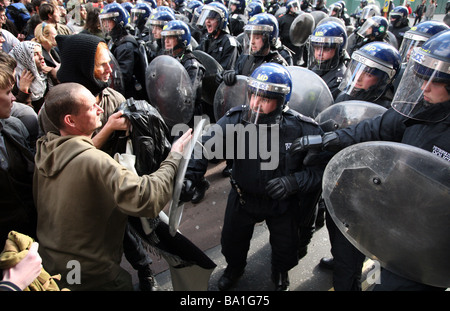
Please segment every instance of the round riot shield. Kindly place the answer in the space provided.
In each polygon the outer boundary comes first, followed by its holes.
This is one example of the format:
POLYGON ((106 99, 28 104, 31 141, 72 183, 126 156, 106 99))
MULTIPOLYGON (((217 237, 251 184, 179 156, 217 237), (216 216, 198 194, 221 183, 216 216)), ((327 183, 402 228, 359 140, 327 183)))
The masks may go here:
POLYGON ((109 56, 111 60, 109 64, 111 68, 112 71, 110 75, 109 82, 109 87, 110 87, 118 92, 122 94, 124 94, 125 90, 124 82, 123 80, 123 76, 119 65, 118 62, 112 53, 109 50, 109 56))
POLYGON ((372 118, 379 115, 382 115, 387 109, 377 104, 364 101, 354 100, 350 100, 333 104, 322 111, 318 115, 315 119, 324 131, 328 132, 347 127, 358 123, 363 120, 372 118))
POLYGON ((416 147, 399 143, 377 141, 355 144, 340 151, 329 162, 323 174, 323 197, 330 214, 339 229, 352 244, 368 257, 379 262, 381 266, 394 273, 410 280, 438 287, 450 287, 450 245, 449 241, 450 233, 450 165, 448 161, 432 153, 416 147))
POLYGON ((290 108, 304 115, 315 119, 319 113, 334 103, 332 95, 328 87, 321 77, 309 69, 298 66, 288 66, 287 68, 292 77, 292 88, 291 97, 289 103, 290 108))
POLYGON ((202 51, 198 50, 194 50, 193 53, 195 56, 202 64, 205 68, 205 73, 202 82, 202 94, 201 98, 208 104, 213 105, 214 101, 214 96, 218 86, 215 81, 217 73, 222 72, 223 70, 222 66, 210 55, 202 51))
POLYGON ((317 11, 313 11, 309 13, 313 16, 316 28, 320 21, 328 17, 328 15, 324 12, 319 10, 315 10, 317 11))
POLYGON ((393 33, 389 31, 387 31, 387 35, 385 39, 386 42, 390 44, 395 48, 398 50, 399 48, 397 39, 393 33))
POLYGON ((315 27, 315 21, 313 16, 309 13, 302 13, 297 16, 292 23, 290 27, 289 33, 290 39, 292 44, 296 46, 300 46, 304 45, 309 37, 312 33, 315 27))
POLYGON ((194 111, 194 96, 195 96, 190 78, 187 72, 180 62, 171 56, 161 55, 152 60, 146 70, 146 84, 147 92, 151 104, 156 107, 169 127, 179 123, 187 124, 192 118, 194 111))
POLYGON ((335 22, 341 25, 345 30, 346 28, 345 22, 342 19, 330 16, 328 16, 320 21, 316 26, 316 27, 322 24, 330 21, 335 22))
POLYGON ((215 119, 218 120, 225 115, 228 110, 236 106, 245 105, 248 103, 247 88, 248 76, 238 75, 236 77, 236 83, 231 86, 227 86, 223 81, 219 86, 214 97, 214 111, 215 119))
POLYGON ((169 231, 172 236, 176 234, 180 224, 184 207, 184 203, 179 201, 180 196, 183 185, 185 175, 189 161, 196 145, 200 141, 202 132, 206 121, 206 119, 202 119, 195 126, 193 133, 192 139, 188 147, 184 151, 177 171, 177 175, 174 184, 174 188, 172 198, 169 209, 169 231))

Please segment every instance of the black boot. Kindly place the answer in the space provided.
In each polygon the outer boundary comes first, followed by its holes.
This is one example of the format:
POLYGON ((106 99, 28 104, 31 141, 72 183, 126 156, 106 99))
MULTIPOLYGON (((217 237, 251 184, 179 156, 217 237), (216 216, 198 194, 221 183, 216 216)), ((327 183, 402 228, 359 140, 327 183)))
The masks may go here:
POLYGON ((195 191, 191 201, 192 203, 196 204, 198 203, 204 198, 206 190, 209 189, 210 185, 210 184, 204 177, 195 187, 195 191))
POLYGON ((290 285, 288 273, 287 271, 285 272, 281 272, 273 271, 271 276, 272 280, 275 285, 275 291, 289 291, 289 285, 290 285))
POLYGON ((320 260, 319 266, 326 269, 333 270, 334 266, 334 261, 333 257, 325 257, 320 260))
POLYGON ((223 275, 220 278, 218 282, 218 286, 219 290, 224 291, 229 289, 230 288, 237 282, 244 272, 244 269, 240 270, 241 269, 235 270, 234 270, 228 266, 225 270, 223 275))
POLYGON ((142 291, 157 291, 159 290, 159 286, 155 278, 151 269, 149 268, 145 268, 147 269, 138 270, 139 285, 139 289, 142 291))

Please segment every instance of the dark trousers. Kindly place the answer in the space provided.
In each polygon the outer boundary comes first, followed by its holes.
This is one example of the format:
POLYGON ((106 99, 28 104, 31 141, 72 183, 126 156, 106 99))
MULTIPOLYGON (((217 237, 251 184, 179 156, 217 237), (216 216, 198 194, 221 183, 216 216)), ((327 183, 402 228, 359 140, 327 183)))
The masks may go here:
POLYGON ((360 252, 357 248, 353 246, 341 232, 332 219, 328 212, 326 214, 326 224, 329 234, 331 246, 331 253, 334 259, 333 278, 334 291, 361 291, 361 281, 362 269, 365 258, 365 255, 360 252))
POLYGON ((125 231, 123 244, 125 257, 127 260, 136 271, 145 271, 146 269, 150 269, 149 265, 153 262, 148 252, 145 248, 143 244, 142 240, 132 233, 131 233, 129 224, 128 223, 125 231))
POLYGON ((247 260, 247 256, 254 229, 255 224, 265 220, 270 233, 270 243, 272 250, 272 267, 274 271, 282 272, 286 272, 296 266, 298 262, 297 250, 298 246, 298 223, 297 218, 288 211, 284 214, 275 216, 259 215, 247 212, 239 203, 239 199, 236 191, 232 189, 228 198, 221 238, 222 252, 230 268, 236 271, 242 270, 246 266, 247 260))

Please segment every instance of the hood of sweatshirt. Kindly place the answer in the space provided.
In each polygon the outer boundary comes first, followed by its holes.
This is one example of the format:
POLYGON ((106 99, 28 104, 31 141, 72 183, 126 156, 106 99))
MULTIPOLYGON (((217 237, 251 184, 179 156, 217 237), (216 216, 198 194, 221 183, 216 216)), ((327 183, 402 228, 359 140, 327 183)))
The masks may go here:
POLYGON ((38 140, 35 161, 35 166, 39 173, 46 177, 51 177, 57 175, 69 163, 77 156, 83 152, 90 149, 95 148, 91 139, 83 136, 60 136, 52 131, 38 140))

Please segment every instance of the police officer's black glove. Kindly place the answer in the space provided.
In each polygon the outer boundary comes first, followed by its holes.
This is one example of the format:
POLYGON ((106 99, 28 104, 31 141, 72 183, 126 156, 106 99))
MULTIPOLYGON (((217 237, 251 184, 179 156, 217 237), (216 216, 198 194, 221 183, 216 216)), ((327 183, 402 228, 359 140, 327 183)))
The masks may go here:
POLYGON ((190 202, 192 199, 195 192, 195 188, 193 183, 191 180, 187 179, 186 178, 183 182, 183 184, 180 195, 179 201, 182 202, 190 202))
POLYGON ((298 184, 294 176, 284 176, 269 180, 265 188, 267 193, 272 199, 277 200, 282 200, 295 193, 298 192, 299 188, 298 184))
POLYGON ((336 152, 342 149, 342 145, 341 147, 339 137, 335 132, 326 132, 323 136, 317 135, 310 135, 301 137, 296 139, 292 144, 289 151, 293 155, 294 155, 300 152, 311 151, 311 150, 316 151, 325 150, 333 152, 336 152))
POLYGON ((236 82, 236 74, 234 70, 227 70, 223 72, 223 79, 224 83, 228 86, 231 86, 235 84, 236 82))
POLYGON ((220 85, 223 81, 223 72, 217 72, 215 79, 215 81, 216 85, 220 85))

